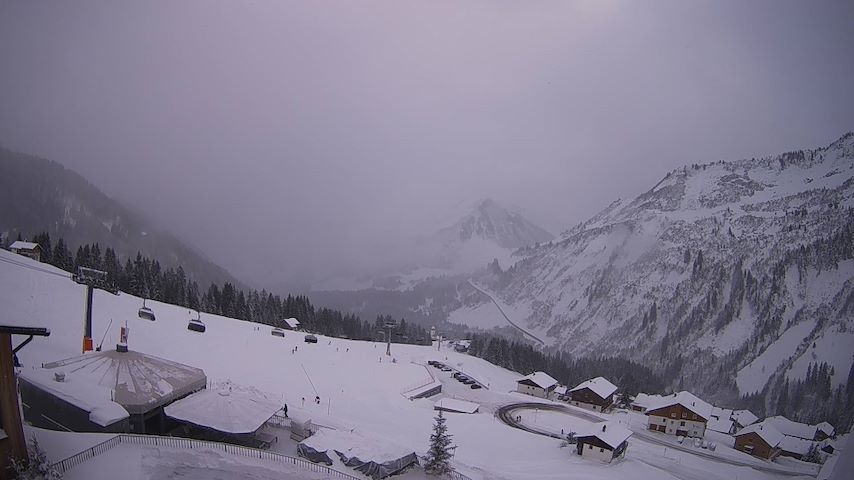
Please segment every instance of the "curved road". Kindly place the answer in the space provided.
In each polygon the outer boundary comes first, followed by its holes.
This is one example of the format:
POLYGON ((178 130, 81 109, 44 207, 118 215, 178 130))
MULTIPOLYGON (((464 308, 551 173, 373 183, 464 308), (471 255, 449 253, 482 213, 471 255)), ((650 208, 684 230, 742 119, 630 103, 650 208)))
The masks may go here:
POLYGON ((504 311, 498 301, 494 298, 492 294, 478 286, 469 279, 468 282, 471 286, 480 292, 488 297, 496 307, 508 323, 515 328, 525 335, 531 338, 537 342, 542 346, 546 344, 544 341, 532 334, 528 332, 512 321, 504 311))
MULTIPOLYGON (((518 410, 534 409, 556 411, 581 418, 589 421, 600 422, 605 420, 595 415, 579 412, 562 405, 531 402, 525 402, 506 405, 499 408, 496 412, 496 416, 506 425, 532 433, 558 439, 564 439, 561 435, 544 430, 537 429, 514 420, 513 413, 518 410)), ((796 472, 773 467, 744 462, 737 460, 714 455, 682 445, 669 442, 652 435, 645 431, 641 432, 632 429, 633 434, 641 440, 665 446, 672 449, 699 456, 710 460, 733 465, 747 467, 770 473, 791 476, 816 476, 816 473, 796 472)))

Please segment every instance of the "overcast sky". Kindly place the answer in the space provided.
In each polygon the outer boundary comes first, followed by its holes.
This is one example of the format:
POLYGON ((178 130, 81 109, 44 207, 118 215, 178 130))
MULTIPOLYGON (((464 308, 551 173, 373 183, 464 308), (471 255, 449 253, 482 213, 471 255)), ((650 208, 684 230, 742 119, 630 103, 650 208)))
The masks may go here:
POLYGON ((53 159, 81 173, 104 192, 142 211, 245 280, 255 284, 324 273, 338 267, 359 268, 376 261, 385 244, 440 227, 436 221, 455 205, 485 197, 517 205, 533 220, 556 234, 596 212, 618 197, 632 197, 649 188, 669 170, 684 164, 743 158, 825 145, 854 127, 854 2, 775 1, 692 2, 528 1, 283 1, 41 2, 4 0, 0 5, 0 145, 53 159))

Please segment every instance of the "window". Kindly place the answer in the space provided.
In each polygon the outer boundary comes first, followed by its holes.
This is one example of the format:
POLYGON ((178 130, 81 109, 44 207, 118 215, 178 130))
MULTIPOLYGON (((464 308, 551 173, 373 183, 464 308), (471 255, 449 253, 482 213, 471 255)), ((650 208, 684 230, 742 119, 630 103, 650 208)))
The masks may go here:
POLYGON ((687 412, 682 412, 682 418, 687 418, 687 412))
POLYGON ((604 453, 604 448, 600 448, 600 453, 604 453))
POLYGON ((673 418, 676 418, 677 416, 676 412, 673 412, 669 415, 673 418))
POLYGON ((686 424, 686 422, 685 421, 681 421, 680 424, 680 426, 685 426, 686 424))
POLYGON ((588 449, 590 450, 594 449, 593 448, 592 444, 588 444, 588 449))

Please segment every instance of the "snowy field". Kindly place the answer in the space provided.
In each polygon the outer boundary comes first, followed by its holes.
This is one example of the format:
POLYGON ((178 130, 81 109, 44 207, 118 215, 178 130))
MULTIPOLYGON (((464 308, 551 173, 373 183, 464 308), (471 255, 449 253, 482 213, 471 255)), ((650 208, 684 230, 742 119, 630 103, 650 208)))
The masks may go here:
MULTIPOLYGON (((129 348, 204 369, 210 382, 231 382, 260 389, 288 406, 292 415, 304 416, 327 428, 353 432, 372 443, 425 454, 434 414, 432 403, 445 396, 478 403, 481 407, 477 414, 447 414, 449 431, 458 447, 452 464, 462 473, 476 479, 555 479, 571 477, 582 479, 757 479, 790 478, 670 450, 633 435, 626 458, 609 466, 576 456, 572 448, 561 448, 561 441, 514 429, 499 422, 493 413, 498 406, 536 399, 512 392, 520 375, 446 348, 392 345, 393 358, 385 357, 383 344, 320 337, 317 344, 304 343, 302 334, 288 331, 284 338, 271 336, 269 327, 202 313, 207 330, 204 334, 187 331, 187 323, 196 312, 155 302, 147 302, 158 318, 153 323, 137 318, 137 309, 143 304, 138 297, 95 291, 93 321, 95 343, 105 336, 104 349, 113 349, 119 337, 119 326, 126 322, 130 329, 129 348), (431 374, 444 385, 442 395, 410 402, 401 392, 409 386, 431 380, 431 374), (451 372, 444 372, 422 365, 431 359, 440 360, 490 388, 474 391, 451 378, 451 372)), ((35 339, 18 354, 24 369, 34 369, 45 363, 81 354, 85 288, 70 281, 67 273, 0 250, 0 303, 3 307, 4 323, 51 328, 51 337, 35 339)), ((124 480, 158 478, 318 478, 315 474, 297 468, 282 472, 283 465, 235 457, 220 453, 122 445, 70 471, 66 478, 113 478, 121 473, 124 480)), ((27 429, 28 435, 38 435, 53 462, 101 442, 102 435, 64 434, 27 429)), ((557 430, 583 428, 586 420, 542 412, 530 421, 557 430)), ((276 448, 292 455, 293 444, 284 439, 276 448)), ((642 427, 643 416, 633 415, 623 422, 642 427)), ((405 479, 424 478, 418 470, 401 477, 405 479)), ((752 458, 730 449, 729 454, 752 458)))

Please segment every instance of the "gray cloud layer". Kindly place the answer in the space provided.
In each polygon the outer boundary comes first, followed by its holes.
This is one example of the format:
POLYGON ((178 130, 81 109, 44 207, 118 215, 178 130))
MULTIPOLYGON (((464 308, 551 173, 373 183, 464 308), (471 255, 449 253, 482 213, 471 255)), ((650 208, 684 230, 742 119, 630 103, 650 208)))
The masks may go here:
POLYGON ((594 213, 615 198, 636 195, 677 165, 763 155, 801 147, 823 145, 854 126, 854 4, 847 2, 388 1, 150 2, 15 2, 0 4, 0 143, 57 160, 82 173, 103 190, 149 214, 243 278, 264 282, 321 274, 340 267, 360 269, 379 261, 386 243, 438 228, 436 219, 458 202, 489 196, 522 206, 534 220, 557 232, 594 213))

